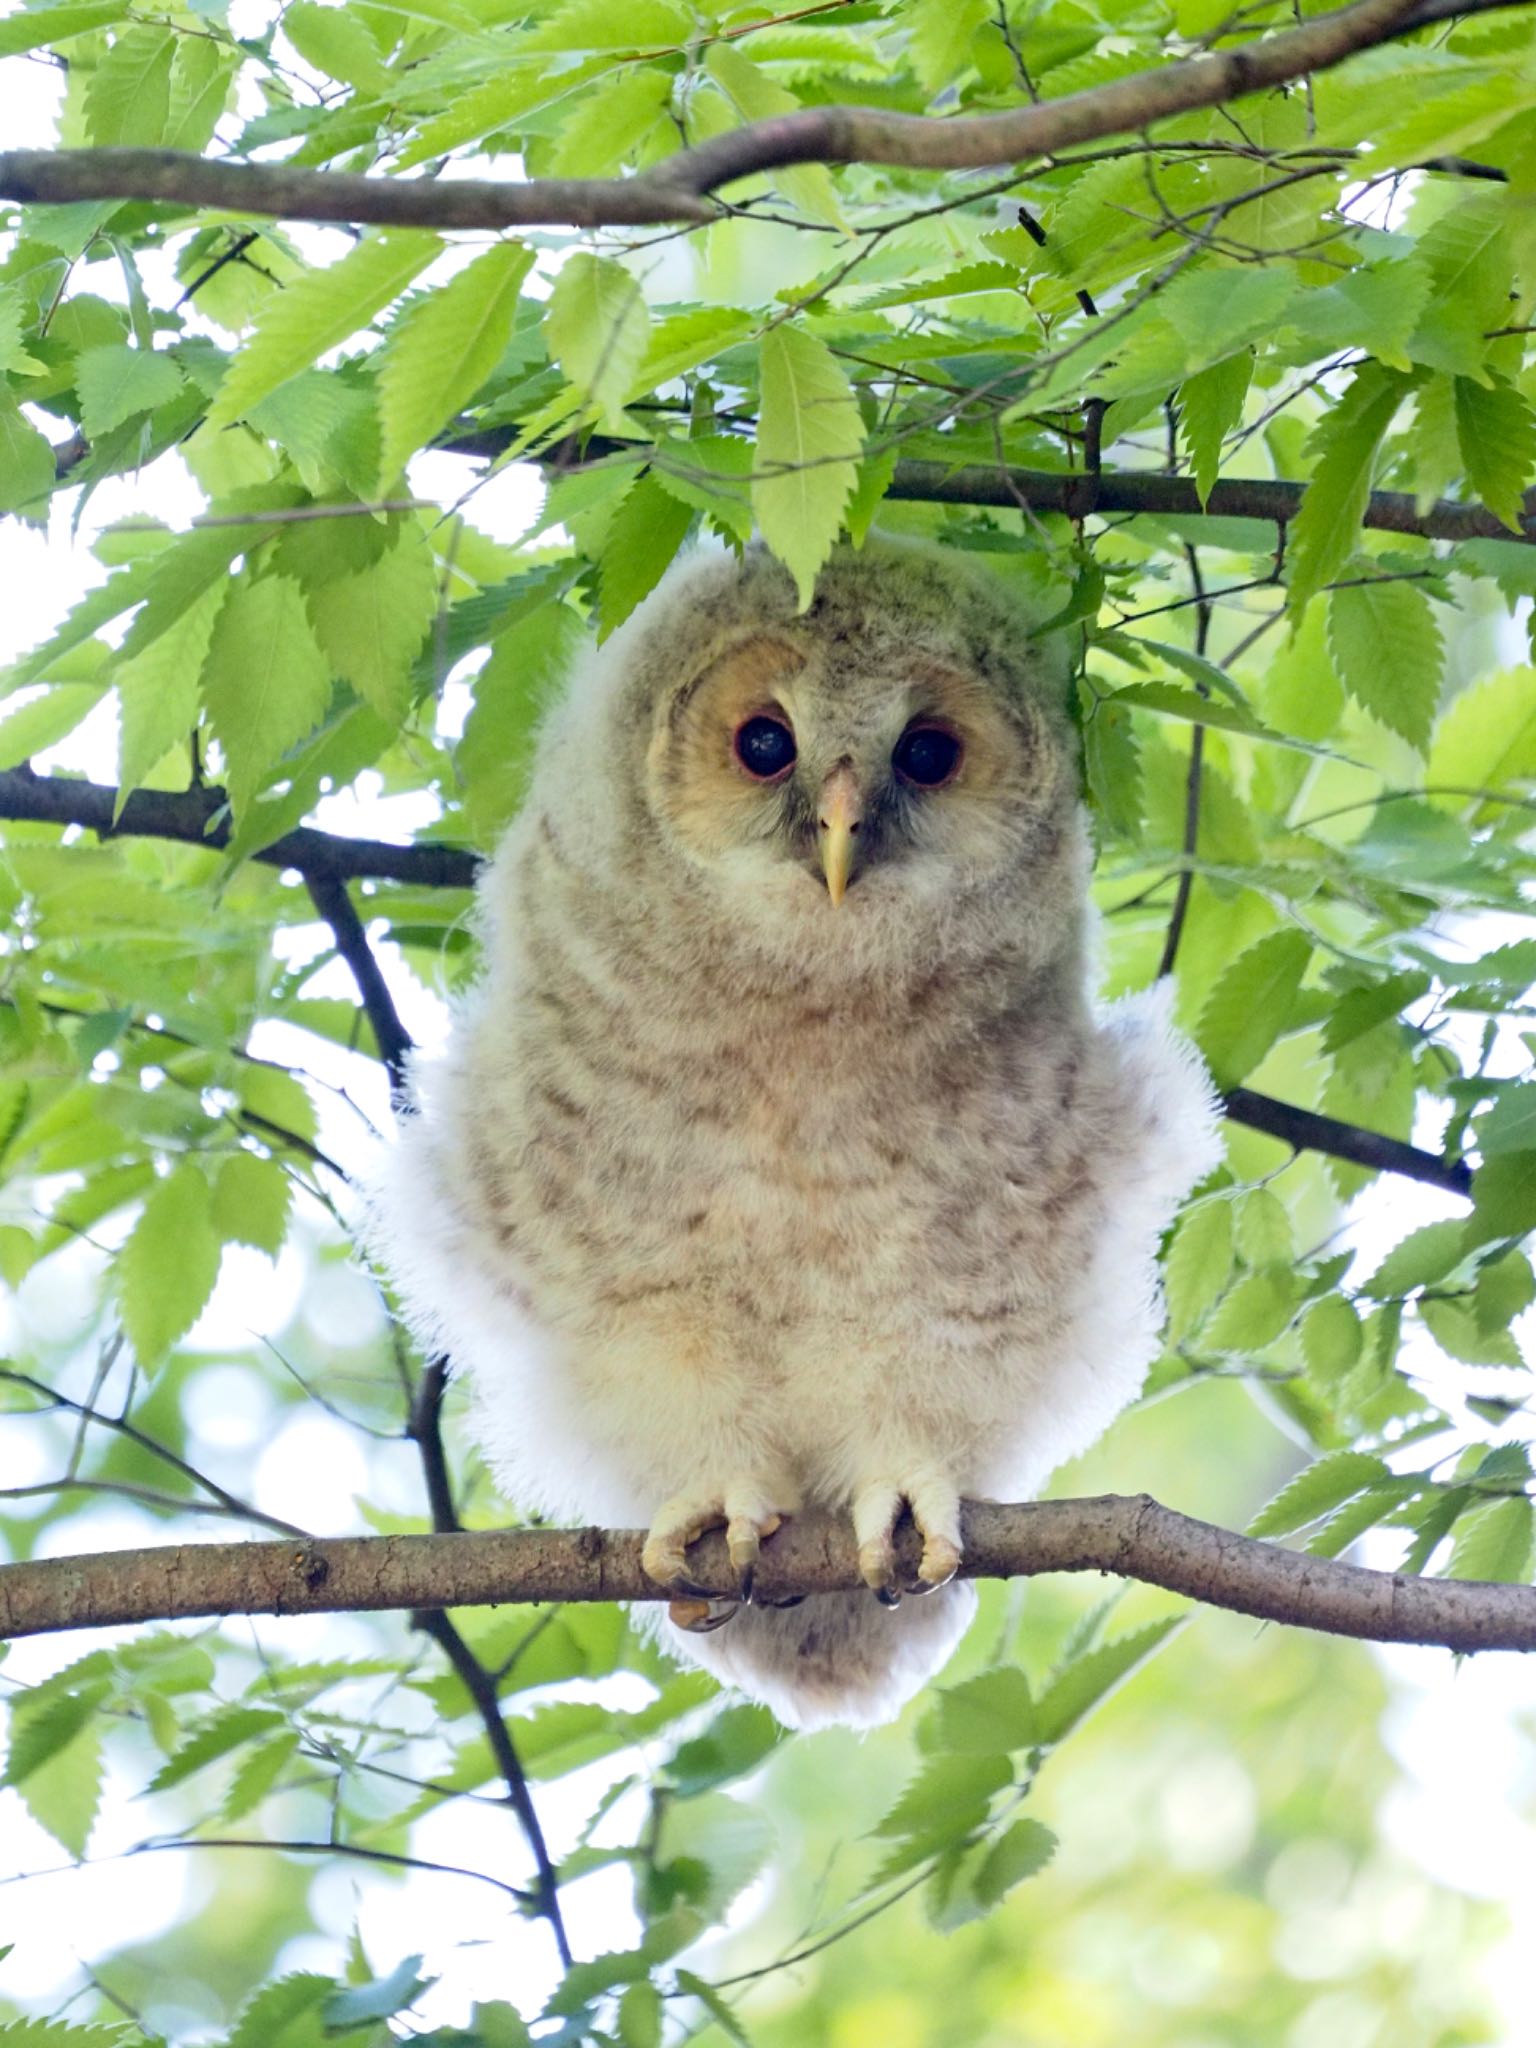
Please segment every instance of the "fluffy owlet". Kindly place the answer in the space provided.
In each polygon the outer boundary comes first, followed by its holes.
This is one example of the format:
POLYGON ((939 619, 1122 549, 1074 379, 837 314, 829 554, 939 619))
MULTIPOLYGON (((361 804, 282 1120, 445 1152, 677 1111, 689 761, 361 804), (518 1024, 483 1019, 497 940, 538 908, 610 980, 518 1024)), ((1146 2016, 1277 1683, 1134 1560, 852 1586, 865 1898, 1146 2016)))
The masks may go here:
POLYGON ((851 1513, 871 1594, 815 1596, 788 1608, 674 1602, 668 1644, 798 1725, 885 1720, 949 1654, 974 1604, 956 1571, 961 1496, 1022 1497, 1097 1436, 1135 1391, 1156 1343, 1156 1238, 1217 1151, 1210 1088, 1154 995, 1094 1015, 1085 982, 1087 847, 1062 649, 1036 636, 1001 587, 938 550, 877 543, 833 556, 803 614, 788 574, 762 550, 682 563, 578 674, 542 733, 528 799, 480 887, 483 974, 458 1011, 445 1055, 417 1066, 416 1101, 376 1193, 375 1237, 420 1333, 472 1373, 480 1441, 513 1499, 561 1520, 650 1527, 645 1566, 663 1584, 684 1585, 687 1543, 722 1523, 746 1593, 761 1541, 805 1504, 851 1513), (926 1598, 895 1599, 891 1530, 906 1509, 922 1534, 926 1598))

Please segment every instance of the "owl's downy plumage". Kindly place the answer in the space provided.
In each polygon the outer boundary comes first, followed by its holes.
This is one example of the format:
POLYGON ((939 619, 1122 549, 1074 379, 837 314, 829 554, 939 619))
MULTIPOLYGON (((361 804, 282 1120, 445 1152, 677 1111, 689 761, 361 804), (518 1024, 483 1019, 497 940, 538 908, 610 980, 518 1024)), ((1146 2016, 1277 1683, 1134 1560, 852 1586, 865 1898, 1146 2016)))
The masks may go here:
MULTIPOLYGON (((954 1570, 962 1495, 1020 1499, 1087 1446, 1133 1395, 1156 1345, 1155 1243, 1180 1198, 1216 1159, 1212 1095, 1157 992, 1095 1015, 1084 964, 1088 860, 1062 649, 1032 636, 1011 599, 953 555, 893 543, 837 552, 797 615, 793 582, 766 553, 696 556, 677 568, 580 672, 542 734, 528 798, 481 885, 482 977, 459 1009, 447 1051, 415 1075, 417 1094, 375 1198, 375 1239, 411 1316, 472 1377, 478 1435, 509 1496, 525 1509, 579 1522, 651 1528, 647 1568, 680 1582, 685 1542, 726 1521, 732 1556, 746 1578, 778 1518, 809 1504, 852 1513, 862 1567, 892 1601, 891 1527, 909 1505, 924 1537, 923 1578, 941 1583, 954 1570)), ((669 1644, 798 1725, 887 1719, 949 1654, 974 1601, 962 1583, 885 1605, 870 1593, 742 1605, 708 1634, 661 1623, 669 1644)))

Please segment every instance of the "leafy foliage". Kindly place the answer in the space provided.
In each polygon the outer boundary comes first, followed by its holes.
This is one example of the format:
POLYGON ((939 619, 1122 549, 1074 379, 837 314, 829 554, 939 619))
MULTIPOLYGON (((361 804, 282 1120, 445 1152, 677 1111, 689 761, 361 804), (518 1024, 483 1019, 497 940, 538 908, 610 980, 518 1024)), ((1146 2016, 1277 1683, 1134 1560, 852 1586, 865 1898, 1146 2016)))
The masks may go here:
MULTIPOLYGON (((99 776, 102 718, 115 713, 116 838, 15 818, 0 848, 0 1273, 19 1303, 0 1426, 41 1476, 0 1487, 0 1531, 14 1556, 313 1519, 273 1473, 317 1429, 337 1527, 417 1531, 444 1494, 414 1462, 445 1433, 449 1492, 470 1526, 506 1518, 446 1409, 349 1258, 360 1104, 387 1115, 372 1031, 301 879, 258 856, 305 824, 347 831, 356 799, 399 801, 385 835, 483 853, 521 801, 536 721, 585 643, 621 627, 685 545, 767 543, 807 601, 839 535, 916 534, 980 556, 1071 643, 1110 990, 1144 987, 1163 966, 1217 1081, 1473 1164, 1473 1198, 1417 1207, 1361 1166, 1239 1126, 1165 1248, 1166 1351, 1093 1473, 1323 1554, 1516 1583, 1534 1566, 1526 1356, 1536 1204, 1536 940, 1528 931, 1536 673, 1530 662, 1536 88, 1529 9, 1406 36, 1300 85, 976 181, 893 166, 792 164, 736 184, 707 228, 457 237, 412 227, 346 234, 155 201, 16 207, 0 216, 0 547, 27 551, 52 512, 90 541, 94 581, 0 681, 0 765, 99 776), (140 836, 131 791, 205 797, 218 845, 140 836), (243 1272, 265 1348, 217 1313, 243 1272)), ((457 1674, 397 1619, 356 1617, 307 1639, 277 1623, 105 1638, 72 1661, 7 1660, 5 1816, 69 1860, 190 1842, 210 1899, 166 1945, 118 1943, 60 2017, 26 2019, 0 1972, 0 2044, 46 2048, 191 2037, 245 2048, 413 2038, 451 2048, 554 2042, 984 2040, 1007 2022, 1041 2043, 1487 2039, 1469 1965, 1489 1931, 1474 1908, 1372 1838, 1391 1767, 1374 1733, 1383 1682, 1364 1655, 1173 1611, 1169 1601, 1044 1584, 993 1590, 955 1666, 896 1731, 800 1740, 674 1668, 610 1609, 478 1612, 455 1618, 533 1784, 579 1958, 559 1969, 486 1723, 457 1674), (1294 1929, 1341 1863, 1363 1928, 1408 1898, 1429 1938, 1363 1946, 1326 2005, 1294 1929), (461 1949, 429 1923, 387 1952, 361 1922, 393 1885, 452 1887, 461 1949), (358 1927, 306 1892, 320 1849, 357 1881, 358 1927)), ((58 76, 61 144, 164 147, 450 185, 473 158, 536 178, 627 177, 740 126, 834 103, 961 115, 1066 97, 1250 29, 1197 0, 1160 12, 1104 0, 873 0, 804 9, 573 0, 146 9, 127 0, 34 0, 0 21, 1 82, 58 76)), ((380 877, 353 884, 353 904, 414 1016, 473 969, 465 889, 380 877)))

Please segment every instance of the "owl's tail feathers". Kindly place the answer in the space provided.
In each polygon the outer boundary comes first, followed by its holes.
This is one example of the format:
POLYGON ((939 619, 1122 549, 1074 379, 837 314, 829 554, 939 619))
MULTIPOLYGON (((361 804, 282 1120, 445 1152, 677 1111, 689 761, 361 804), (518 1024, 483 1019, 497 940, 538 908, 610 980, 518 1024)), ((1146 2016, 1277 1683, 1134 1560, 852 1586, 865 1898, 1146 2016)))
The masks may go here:
POLYGON ((977 1599, 970 1583, 953 1582, 929 1594, 904 1598, 896 1608, 883 1607, 869 1592, 810 1595, 794 1607, 743 1606, 726 1625, 707 1635, 682 1632, 658 1616, 659 1637, 671 1654, 698 1665, 770 1709, 787 1727, 810 1729, 836 1724, 864 1728, 888 1722, 945 1662, 971 1619, 977 1599))

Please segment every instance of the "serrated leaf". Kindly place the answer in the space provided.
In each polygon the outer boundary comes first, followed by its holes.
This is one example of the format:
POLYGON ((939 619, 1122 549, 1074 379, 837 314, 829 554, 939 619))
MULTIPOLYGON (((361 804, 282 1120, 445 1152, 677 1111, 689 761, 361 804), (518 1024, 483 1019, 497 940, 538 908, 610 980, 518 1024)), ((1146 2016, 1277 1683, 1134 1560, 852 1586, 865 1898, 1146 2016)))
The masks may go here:
POLYGON ((90 76, 84 97, 87 136, 93 146, 155 146, 164 140, 169 109, 171 77, 178 38, 171 29, 143 24, 124 28, 90 76))
POLYGON ((603 72, 589 91, 564 104, 562 111, 570 109, 561 123, 555 147, 547 164, 548 176, 608 176, 634 157, 668 112, 673 90, 672 74, 656 67, 639 66, 619 72, 603 72))
POLYGON ((1255 1538, 1285 1536, 1323 1518, 1371 1487, 1393 1477, 1381 1459, 1362 1452, 1342 1451, 1321 1457, 1290 1481, 1250 1522, 1247 1533, 1255 1538))
POLYGON ((39 510, 55 482, 56 470, 54 451, 48 439, 25 419, 16 400, 6 389, 0 387, 0 514, 35 507, 39 510))
POLYGON ((211 434, 245 416, 259 401, 353 335, 399 295, 442 250, 441 238, 425 231, 401 229, 367 234, 350 253, 326 269, 308 271, 263 301, 255 317, 254 331, 235 357, 209 409, 204 429, 211 434))
POLYGON ((1298 619, 1312 595, 1337 577, 1355 548, 1372 481, 1376 453, 1409 386, 1408 378, 1369 363, 1358 370, 1346 394, 1324 414, 1311 441, 1317 459, 1292 531, 1288 559, 1288 603, 1293 619, 1298 619))
POLYGON ((1531 1501, 1522 1495, 1472 1507, 1457 1521, 1452 1556, 1445 1575, 1454 1579, 1523 1584, 1530 1580, 1533 1549, 1533 1518, 1531 1501))
POLYGON ((408 309, 391 330, 380 353, 377 392, 380 433, 379 486, 381 496, 403 468, 407 457, 426 445, 474 395, 495 368, 510 340, 521 288, 533 261, 533 252, 520 242, 498 242, 447 284, 408 309))
POLYGON ((964 1755, 995 1755, 1030 1746, 1035 1739, 1033 1698, 1027 1675, 1015 1666, 1001 1665, 957 1686, 940 1690, 930 1711, 938 1748, 964 1755))
POLYGON ((847 499, 857 480, 857 462, 865 433, 858 407, 844 373, 823 342, 797 328, 783 324, 763 339, 760 358, 761 404, 752 504, 764 541, 795 577, 801 611, 810 605, 817 576, 838 536, 847 499))
POLYGON ((243 2008, 224 2048, 326 2048, 322 2009, 326 2000, 339 1988, 331 1978, 314 1973, 301 1973, 276 1980, 260 1988, 243 2008))
POLYGON ((1233 1258, 1233 1221, 1230 1203, 1221 1198, 1202 1202, 1184 1214, 1164 1262, 1163 1283, 1167 1308, 1169 1341, 1176 1346, 1197 1331, 1227 1285, 1233 1258))
POLYGON ((186 1161, 157 1183, 116 1261, 116 1283, 123 1324, 141 1366, 153 1367, 194 1324, 211 1295, 218 1273, 222 1247, 210 1215, 208 1182, 194 1164, 186 1161))
POLYGON ((1312 951, 1311 943, 1298 931, 1282 930, 1267 934, 1237 957, 1211 990, 1200 1015, 1195 1035, 1219 1088, 1230 1088, 1256 1068, 1291 1021, 1312 951))
POLYGON ((219 1809, 220 1816, 227 1824, 239 1820, 256 1810, 281 1779, 288 1765, 299 1750, 300 1738, 296 1731, 288 1730, 270 1740, 251 1747, 237 1765, 219 1809))
POLYGON ((66 1744, 54 1750, 46 1760, 28 1772, 19 1787, 20 1796, 34 1820, 78 1860, 85 1855, 99 1807, 103 1767, 101 1719, 96 1711, 83 1720, 66 1744))
POLYGON ((1143 823, 1143 790, 1140 747, 1130 709, 1110 697, 1099 699, 1083 726, 1084 772, 1095 813, 1108 831, 1134 842, 1140 839, 1143 823))
POLYGON ((390 73, 381 58, 378 45, 364 22, 342 5, 322 6, 311 0, 290 0, 283 13, 283 33, 308 64, 318 71, 372 95, 387 91, 390 73))
POLYGON ((1185 380, 1179 391, 1180 431, 1191 463, 1201 506, 1205 505, 1220 472, 1221 447, 1226 436, 1240 420, 1253 369, 1252 350, 1245 350, 1214 363, 1185 380))
POLYGON ((1359 1363, 1364 1343, 1364 1326, 1352 1303, 1340 1295, 1329 1295, 1316 1302, 1307 1312, 1300 1326, 1300 1341, 1309 1372, 1320 1385, 1330 1387, 1338 1384, 1359 1363))
POLYGON ((1261 1187, 1248 1190, 1236 1202, 1236 1231, 1238 1247, 1246 1263, 1253 1268, 1290 1263, 1294 1255, 1294 1237, 1289 1214, 1284 1204, 1271 1188, 1261 1187))
POLYGON ((599 560, 599 612, 602 638, 611 633, 658 583, 674 559, 692 521, 689 506, 647 472, 636 478, 610 523, 599 560))
POLYGON ((1455 379, 1455 411, 1458 439, 1469 482, 1488 509, 1517 534, 1522 533, 1523 494, 1536 472, 1536 414, 1522 394, 1505 380, 1496 379, 1486 386, 1463 376, 1455 379))
POLYGON ((698 1998, 729 2038, 741 2048, 751 2048, 749 2036, 734 2011, 714 1987, 690 1971, 677 1969, 676 1979, 679 1990, 689 1996, 698 1998))
POLYGON ((1485 1264, 1479 1270, 1474 1289, 1473 1311, 1479 1330, 1486 1332, 1505 1329, 1536 1300, 1536 1276, 1529 1260, 1523 1252, 1515 1250, 1485 1264))
POLYGON ((239 819, 272 768, 290 747, 309 733, 323 718, 330 698, 330 665, 310 625, 300 585, 288 578, 274 575, 233 585, 216 620, 201 684, 210 726, 223 751, 232 810, 239 819))
POLYGON ((1141 1664, 1154 1654, 1182 1624, 1182 1616, 1172 1616, 1115 1637, 1084 1653, 1054 1675, 1037 1704, 1038 1740, 1045 1745, 1055 1745, 1106 1698, 1141 1664))
POLYGON ((1493 1107, 1479 1121, 1477 1126, 1478 1148, 1485 1159, 1509 1152, 1536 1149, 1536 1084, 1528 1083, 1523 1085, 1507 1085, 1500 1093, 1493 1107))
MULTIPOLYGON (((732 43, 716 39, 707 44, 704 56, 705 68, 745 121, 755 122, 801 111, 801 102, 732 43)), ((777 167, 772 174, 774 183, 790 203, 811 218, 840 229, 844 223, 835 185, 825 163, 777 167)))
POLYGON ((1443 1352, 1460 1363, 1475 1366, 1520 1368, 1524 1362, 1515 1340, 1507 1329, 1481 1327, 1470 1302, 1424 1296, 1417 1305, 1419 1316, 1443 1352))
POLYGON ((113 676, 119 699, 119 787, 115 814, 120 815, 123 804, 175 744, 187 742, 197 719, 200 676, 225 592, 219 585, 212 585, 191 602, 189 609, 136 656, 119 664, 113 676))
POLYGON ((1007 1758, 994 1753, 983 1755, 962 1754, 938 1756, 929 1760, 905 1787, 897 1800, 876 1826, 875 1833, 884 1837, 940 1835, 958 1840, 984 1817, 991 1797, 1013 1778, 1007 1758))
POLYGON ((1029 1817, 1012 1824, 989 1848, 973 1883, 973 1892, 979 1904, 988 1908, 995 1906, 1019 1883, 1038 1873, 1052 1860, 1058 1841, 1050 1829, 1029 1817))
POLYGON ((1390 1252, 1363 1285, 1362 1292, 1377 1300, 1400 1297, 1442 1279, 1459 1264, 1466 1251, 1464 1218, 1435 1221, 1414 1230, 1390 1252))
POLYGON ((1306 1291, 1305 1277, 1293 1271, 1272 1267, 1243 1274, 1227 1292, 1201 1332, 1201 1344, 1217 1353, 1255 1351, 1277 1340, 1288 1329, 1306 1291))
POLYGON ((654 1985, 645 1981, 631 1985, 620 1998, 617 2014, 619 2036, 624 2048, 662 2048, 664 2008, 659 1994, 654 1985))
POLYGON ((305 606, 315 639, 330 664, 386 723, 399 727, 411 706, 413 664, 428 634, 439 600, 438 570, 430 547, 420 528, 408 523, 377 562, 354 575, 310 586, 305 606))
POLYGON ((11 705, 0 718, 0 770, 10 769, 59 742, 79 726, 109 688, 106 676, 95 682, 61 683, 19 705, 11 705))
POLYGON ((1439 699, 1443 669, 1441 634, 1432 605, 1423 592, 1404 582, 1371 581, 1330 592, 1328 604, 1329 649, 1341 679, 1356 701, 1423 753, 1427 748, 1439 699))
POLYGON ((929 99, 968 66, 976 36, 993 18, 986 0, 908 0, 900 15, 900 24, 908 29, 907 57, 919 82, 929 99))
POLYGON ((84 350, 75 360, 74 379, 81 404, 81 426, 88 439, 97 439, 137 414, 148 412, 178 396, 184 385, 183 373, 170 354, 119 344, 107 344, 84 350))
POLYGON ((749 444, 733 437, 715 435, 669 444, 648 473, 661 487, 685 505, 709 515, 734 539, 745 543, 752 535, 751 482, 753 451, 749 444))
POLYGON ((213 1187, 211 1214, 214 1226, 223 1242, 239 1242, 276 1257, 281 1249, 286 1232, 292 1189, 289 1179, 277 1161, 243 1151, 231 1154, 222 1164, 213 1187))
POLYGON ((562 265, 549 298, 543 324, 550 351, 573 388, 600 411, 611 424, 622 425, 622 406, 650 340, 650 317, 636 280, 617 262, 578 250, 562 265))

